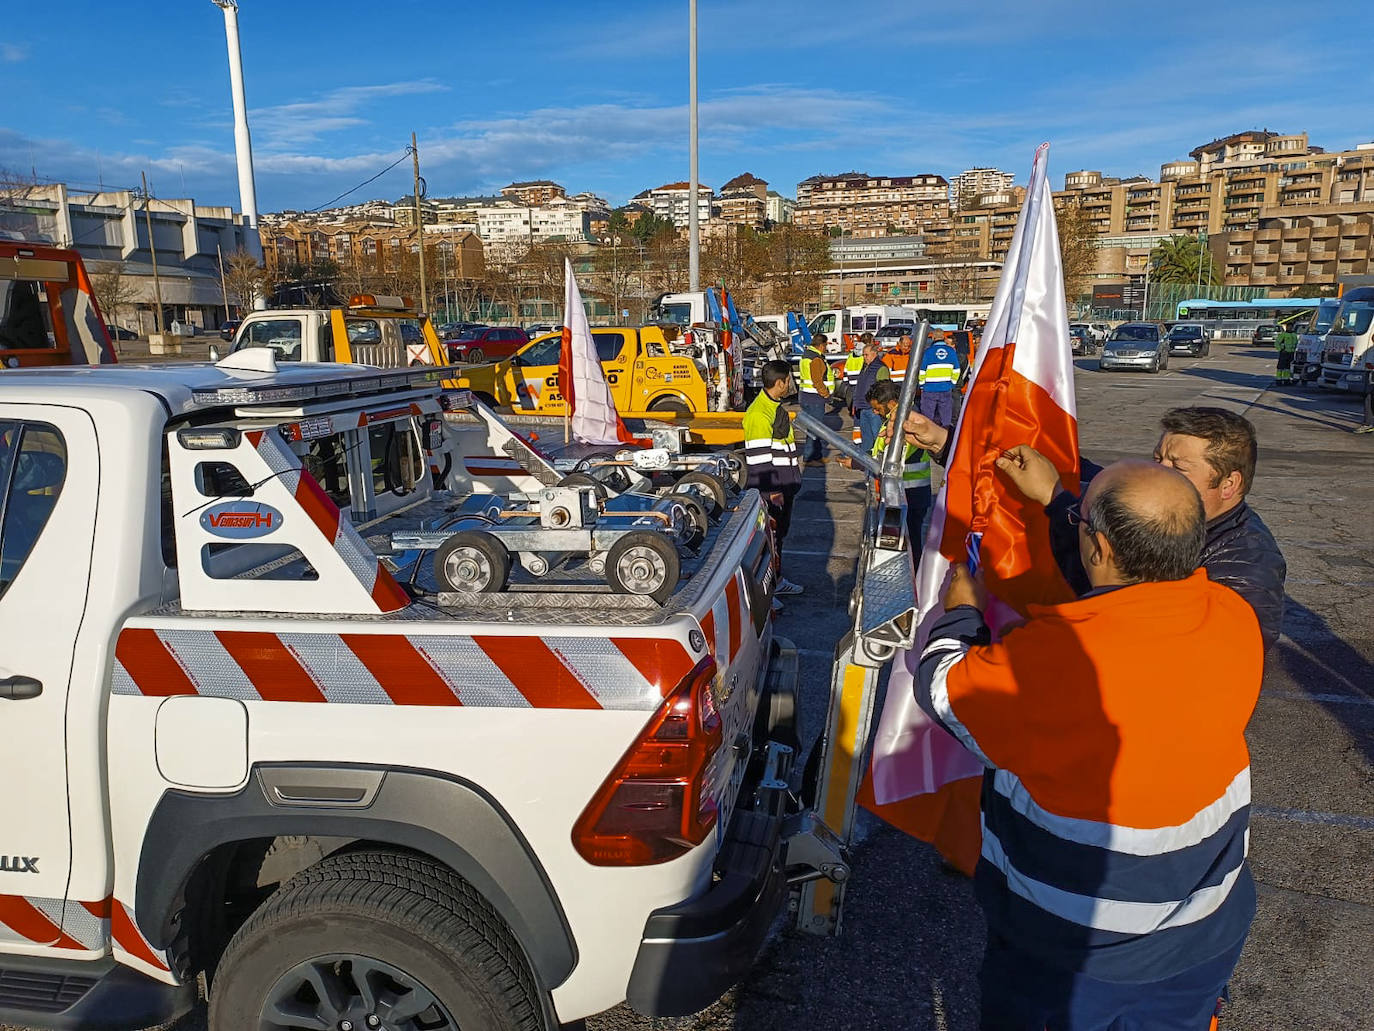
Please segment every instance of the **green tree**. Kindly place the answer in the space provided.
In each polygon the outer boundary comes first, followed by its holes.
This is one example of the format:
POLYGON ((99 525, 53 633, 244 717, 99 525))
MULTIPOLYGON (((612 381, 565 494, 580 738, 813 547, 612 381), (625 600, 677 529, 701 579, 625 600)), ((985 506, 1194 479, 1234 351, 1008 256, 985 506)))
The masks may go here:
POLYGON ((1189 235, 1175 235, 1157 244, 1151 251, 1148 259, 1152 281, 1163 284, 1195 284, 1199 282, 1206 286, 1217 285, 1219 281, 1215 265, 1197 237, 1189 235))

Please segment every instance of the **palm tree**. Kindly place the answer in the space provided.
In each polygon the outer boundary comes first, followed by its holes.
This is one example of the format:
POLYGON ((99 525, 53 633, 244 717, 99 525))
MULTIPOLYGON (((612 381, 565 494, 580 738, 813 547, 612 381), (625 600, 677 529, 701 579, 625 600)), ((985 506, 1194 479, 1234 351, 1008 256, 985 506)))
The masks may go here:
POLYGON ((1157 244, 1149 254, 1150 276, 1153 281, 1162 284, 1201 284, 1205 286, 1217 285, 1219 280, 1214 263, 1197 237, 1188 235, 1175 235, 1157 244))

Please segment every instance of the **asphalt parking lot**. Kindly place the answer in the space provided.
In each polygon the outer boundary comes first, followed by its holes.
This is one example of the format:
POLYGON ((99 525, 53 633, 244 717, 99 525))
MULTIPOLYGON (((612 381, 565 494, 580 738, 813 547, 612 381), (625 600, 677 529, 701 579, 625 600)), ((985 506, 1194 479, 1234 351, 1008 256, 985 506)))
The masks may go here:
MULTIPOLYGON (((1078 404, 1083 453, 1100 462, 1151 452, 1161 413, 1177 405, 1214 403, 1246 414, 1260 431, 1260 468, 1251 500, 1273 531, 1288 560, 1288 601, 1283 638, 1268 660, 1264 690, 1249 730, 1254 776, 1251 858, 1259 889, 1259 914, 1235 978, 1225 1027, 1253 1031, 1374 1029, 1374 617, 1374 531, 1374 437, 1349 434, 1359 420, 1356 401, 1312 390, 1272 389, 1273 354, 1243 346, 1215 346, 1207 359, 1174 359, 1162 374, 1095 372, 1096 359, 1078 359, 1078 404)), ((649 1020, 620 1007, 587 1022, 588 1031, 747 1029, 963 1031, 977 1027, 976 973, 985 931, 968 882, 943 870, 932 849, 868 818, 856 851, 842 937, 823 940, 781 929, 748 979, 709 1010, 690 1018, 649 1020)), ((786 556, 785 575, 805 585, 806 595, 788 600, 778 630, 801 645, 806 727, 811 734, 823 723, 832 644, 846 628, 845 606, 853 581, 862 486, 858 476, 830 464, 807 472, 786 556)), ((203 1006, 167 1031, 204 1031, 203 1006)))
MULTIPOLYGON (((1251 861, 1259 887, 1259 914, 1235 978, 1225 1027, 1247 1031, 1353 1031, 1374 1026, 1374 696, 1374 532, 1374 438, 1348 432, 1359 422, 1357 402, 1314 390, 1272 389, 1273 352, 1219 344, 1206 359, 1173 358, 1167 372, 1096 372, 1096 359, 1078 358, 1077 388, 1082 452, 1100 462, 1150 453, 1157 437, 1157 418, 1171 406, 1215 404, 1245 413, 1256 424, 1262 448, 1252 502, 1273 531, 1288 561, 1285 635, 1268 660, 1264 690, 1249 730, 1254 780, 1251 861)), ((977 1027, 976 975, 985 930, 968 881, 944 872, 932 849, 868 818, 856 856, 841 938, 819 939, 785 930, 776 937, 747 981, 707 1012, 679 1021, 645 1019, 622 1008, 587 1022, 589 1031, 744 1029, 963 1031, 977 1027)), ((858 476, 831 465, 807 471, 784 571, 807 588, 804 597, 789 599, 778 630, 802 645, 805 719, 813 732, 823 722, 831 643, 843 632, 857 549, 854 527, 863 496, 858 476)))

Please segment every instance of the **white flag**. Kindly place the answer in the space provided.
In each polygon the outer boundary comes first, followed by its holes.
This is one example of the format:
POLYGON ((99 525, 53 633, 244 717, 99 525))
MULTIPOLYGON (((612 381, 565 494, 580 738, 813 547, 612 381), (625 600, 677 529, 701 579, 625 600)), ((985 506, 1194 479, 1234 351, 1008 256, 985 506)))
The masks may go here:
POLYGON ((565 259, 565 307, 560 364, 560 389, 570 410, 572 435, 579 441, 592 444, 617 444, 631 439, 619 417, 598 356, 570 259, 565 259))

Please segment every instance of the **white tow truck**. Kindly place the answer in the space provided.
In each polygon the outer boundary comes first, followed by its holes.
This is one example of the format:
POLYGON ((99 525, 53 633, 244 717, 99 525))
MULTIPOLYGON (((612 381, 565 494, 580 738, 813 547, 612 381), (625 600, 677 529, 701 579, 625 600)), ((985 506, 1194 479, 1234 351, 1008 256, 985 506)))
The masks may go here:
POLYGON ((770 607, 775 568, 766 510, 755 490, 738 494, 682 565, 680 584, 665 601, 592 587, 580 591, 442 592, 428 572, 402 584, 390 540, 451 513, 458 499, 433 487, 428 468, 447 370, 276 363, 272 342, 216 364, 15 371, 0 378, 0 704, 7 740, 7 789, 0 797, 0 1021, 55 1028, 141 1028, 186 1011, 204 974, 211 1029, 555 1029, 625 1001, 647 1015, 681 1015, 706 1007, 747 969, 793 885, 825 876, 804 829, 789 855, 783 825, 796 822, 796 650, 773 634, 770 607))

